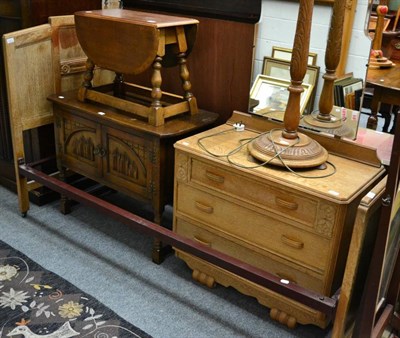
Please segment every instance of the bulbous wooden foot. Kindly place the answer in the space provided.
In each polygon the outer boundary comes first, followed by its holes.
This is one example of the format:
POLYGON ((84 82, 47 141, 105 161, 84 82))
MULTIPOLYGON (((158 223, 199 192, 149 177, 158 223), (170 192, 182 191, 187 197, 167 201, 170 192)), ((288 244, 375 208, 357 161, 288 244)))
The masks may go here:
POLYGON ((278 321, 278 322, 287 326, 288 328, 293 329, 296 327, 297 322, 296 318, 295 318, 280 310, 275 308, 272 308, 270 312, 270 317, 274 320, 278 321))
POLYGON ((208 286, 206 287, 212 288, 216 286, 216 283, 214 278, 198 270, 193 270, 192 274, 192 278, 202 284, 208 286))

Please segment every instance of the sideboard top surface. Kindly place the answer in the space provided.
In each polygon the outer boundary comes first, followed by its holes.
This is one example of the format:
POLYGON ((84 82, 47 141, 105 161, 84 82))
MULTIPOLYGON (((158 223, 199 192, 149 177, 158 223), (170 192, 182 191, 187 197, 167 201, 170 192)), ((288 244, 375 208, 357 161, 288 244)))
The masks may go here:
POLYGON ((218 114, 200 109, 199 113, 191 115, 188 113, 167 119, 164 125, 160 126, 153 126, 131 113, 126 112, 107 106, 91 102, 82 102, 78 100, 77 90, 72 91, 65 92, 60 95, 53 94, 48 97, 49 100, 63 109, 71 111, 86 118, 103 123, 112 125, 117 123, 122 126, 129 128, 134 127, 137 131, 141 131, 144 133, 156 135, 160 138, 176 137, 212 124, 216 121, 218 114))

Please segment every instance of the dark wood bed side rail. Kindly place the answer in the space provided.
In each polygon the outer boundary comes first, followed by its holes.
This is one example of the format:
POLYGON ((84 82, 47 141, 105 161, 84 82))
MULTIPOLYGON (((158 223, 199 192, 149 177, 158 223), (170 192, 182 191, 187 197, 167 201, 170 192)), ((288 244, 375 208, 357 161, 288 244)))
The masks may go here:
POLYGON ((19 174, 29 179, 32 179, 49 188, 72 199, 102 212, 140 232, 150 236, 159 238, 164 243, 169 244, 227 270, 260 285, 326 314, 329 318, 333 318, 336 309, 337 301, 334 297, 331 298, 317 293, 292 283, 286 284, 281 282, 280 278, 227 255, 197 243, 130 212, 74 187, 64 182, 50 176, 24 163, 24 159, 19 159, 19 174))

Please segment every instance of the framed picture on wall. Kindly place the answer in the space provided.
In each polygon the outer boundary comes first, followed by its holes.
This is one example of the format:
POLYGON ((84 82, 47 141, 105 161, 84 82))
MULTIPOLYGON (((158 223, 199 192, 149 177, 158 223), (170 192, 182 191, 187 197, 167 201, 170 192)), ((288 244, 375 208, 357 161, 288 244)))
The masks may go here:
MULTIPOLYGON (((267 75, 259 74, 256 79, 250 91, 250 98, 257 103, 253 108, 253 112, 262 115, 277 114, 277 113, 283 116, 288 102, 289 94, 288 88, 290 84, 290 80, 272 77, 267 75)), ((302 85, 304 89, 300 99, 300 114, 303 113, 312 92, 313 86, 309 84, 303 83, 302 85)))
MULTIPOLYGON (((272 55, 271 55, 273 58, 291 62, 292 53, 292 49, 274 46, 272 48, 272 55)), ((309 53, 308 60, 308 65, 312 65, 315 66, 317 63, 317 53, 309 53)))
MULTIPOLYGON (((288 80, 290 80, 290 61, 282 60, 270 57, 264 57, 263 65, 262 70, 262 74, 273 77, 288 80)), ((307 66, 306 73, 304 77, 303 82, 312 86, 312 91, 309 98, 307 106, 305 109, 304 113, 311 113, 314 105, 315 95, 319 77, 320 67, 311 65, 307 66)))

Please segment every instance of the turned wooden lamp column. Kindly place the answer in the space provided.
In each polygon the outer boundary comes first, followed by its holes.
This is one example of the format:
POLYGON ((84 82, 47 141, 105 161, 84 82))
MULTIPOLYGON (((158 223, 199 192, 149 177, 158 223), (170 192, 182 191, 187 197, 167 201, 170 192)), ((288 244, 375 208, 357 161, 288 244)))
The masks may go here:
MULTIPOLYGON (((381 49, 382 45, 382 40, 384 25, 384 18, 388 11, 388 7, 385 2, 381 0, 380 4, 376 7, 377 19, 377 23, 371 49, 368 67, 370 69, 390 68, 390 67, 394 66, 394 63, 384 56, 381 49)), ((371 114, 368 119, 367 124, 367 128, 376 130, 378 122, 378 116, 377 118, 378 110, 374 111, 371 111, 371 114)))
POLYGON ((289 87, 289 97, 284 117, 284 130, 274 130, 256 139, 249 144, 249 150, 252 156, 263 161, 280 166, 299 167, 314 167, 319 166, 325 162, 328 156, 327 151, 316 142, 304 134, 297 132, 300 120, 300 98, 303 91, 302 82, 307 69, 311 24, 314 0, 300 0, 299 10, 296 30, 290 67, 291 83, 289 87))
POLYGON ((376 7, 377 20, 374 37, 372 45, 371 58, 376 58, 378 59, 383 57, 382 50, 381 52, 382 40, 382 36, 384 28, 384 20, 385 16, 388 12, 388 6, 381 1, 381 3, 376 7))
POLYGON ((305 122, 311 125, 322 128, 336 128, 341 126, 342 122, 341 120, 331 114, 334 103, 334 82, 337 77, 335 72, 340 61, 342 41, 344 16, 345 14, 346 0, 337 0, 334 2, 331 21, 326 50, 325 61, 326 72, 323 76, 324 81, 319 102, 319 110, 309 115, 304 118, 305 122))
POLYGON ((382 47, 382 43, 384 27, 384 22, 385 16, 388 12, 388 6, 384 3, 386 2, 381 0, 380 6, 379 4, 376 9, 377 17, 377 23, 371 49, 369 62, 367 67, 371 69, 388 68, 394 66, 393 62, 383 55, 382 47))

